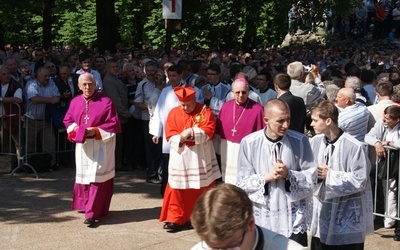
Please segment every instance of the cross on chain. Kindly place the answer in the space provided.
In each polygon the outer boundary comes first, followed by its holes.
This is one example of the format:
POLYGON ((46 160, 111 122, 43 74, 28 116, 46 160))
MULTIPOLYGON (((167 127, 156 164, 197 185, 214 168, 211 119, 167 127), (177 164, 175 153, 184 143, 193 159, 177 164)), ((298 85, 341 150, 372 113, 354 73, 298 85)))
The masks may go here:
POLYGON ((232 136, 233 136, 236 134, 234 133, 238 131, 234 128, 230 131, 232 131, 232 136))
POLYGON ((89 120, 89 116, 86 114, 84 118, 85 122, 86 125, 88 120, 89 120))

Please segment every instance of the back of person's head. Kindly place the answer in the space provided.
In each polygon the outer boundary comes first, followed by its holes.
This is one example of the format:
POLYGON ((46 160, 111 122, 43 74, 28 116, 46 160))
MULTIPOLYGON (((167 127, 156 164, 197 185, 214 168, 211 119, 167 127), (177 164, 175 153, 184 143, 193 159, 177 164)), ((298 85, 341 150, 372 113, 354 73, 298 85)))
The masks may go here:
POLYGON ((229 238, 238 230, 246 229, 248 226, 250 221, 253 217, 253 212, 252 203, 245 191, 231 184, 223 184, 208 190, 197 200, 190 220, 196 232, 201 239, 206 242, 215 242, 229 238))
POLYGON ((186 70, 190 71, 190 64, 188 60, 184 59, 181 60, 176 64, 180 66, 182 70, 186 70))
POLYGON ((267 68, 263 68, 258 74, 258 75, 262 75, 265 76, 267 81, 270 82, 272 80, 272 76, 270 72, 267 68))
POLYGON ((360 78, 362 82, 368 84, 373 83, 373 82, 376 78, 375 72, 373 70, 369 70, 365 69, 361 71, 361 76, 360 78))
POLYGON ((79 54, 79 61, 80 63, 86 60, 91 59, 91 56, 87 53, 83 53, 79 54))
POLYGON ((172 65, 169 67, 168 67, 167 71, 170 72, 175 72, 179 75, 182 74, 182 67, 178 64, 176 65, 172 65))
POLYGON ((400 85, 400 73, 398 72, 393 72, 389 74, 389 80, 393 85, 394 86, 398 85, 399 83, 400 85))
POLYGON ((274 78, 273 83, 276 84, 277 87, 282 90, 287 91, 290 89, 291 83, 291 79, 289 75, 284 73, 278 73, 274 78))
POLYGON ((238 73, 242 71, 242 66, 239 64, 232 64, 229 69, 231 79, 232 77, 233 79, 236 75, 238 73))
POLYGON ((393 84, 391 82, 387 81, 382 81, 377 84, 375 88, 376 93, 380 95, 381 96, 391 96, 393 93, 393 84))
POLYGON ((345 85, 345 80, 343 79, 335 79, 331 82, 334 82, 332 83, 336 85, 340 88, 343 88, 345 85))
POLYGON ((294 79, 298 79, 302 77, 303 76, 304 68, 302 63, 298 61, 297 61, 290 63, 287 67, 287 73, 290 77, 290 78, 294 79))
POLYGON ((337 85, 332 82, 334 81, 325 81, 324 83, 326 95, 327 100, 334 102, 337 96, 337 94, 340 89, 337 85))
POLYGON ((211 70, 216 72, 218 74, 222 73, 221 72, 221 68, 219 64, 210 64, 207 68, 207 70, 211 70))
POLYGON ((321 74, 321 81, 327 81, 332 79, 332 71, 329 69, 325 69, 321 74))
POLYGON ((393 102, 400 103, 400 85, 397 85, 393 86, 393 96, 392 94, 391 99, 393 102))
POLYGON ((356 66, 353 66, 351 67, 346 70, 345 71, 348 77, 350 76, 354 76, 359 78, 361 74, 361 72, 360 68, 356 66))
POLYGON ((352 88, 356 93, 360 93, 361 91, 361 81, 358 77, 354 76, 348 76, 345 81, 345 88, 352 88))
POLYGON ((197 78, 196 76, 195 82, 195 86, 200 89, 205 85, 207 84, 207 78, 205 76, 201 75, 200 74, 197 78))
POLYGON ((320 102, 311 109, 311 115, 316 115, 320 118, 324 120, 330 118, 334 124, 338 125, 338 119, 339 113, 338 109, 334 103, 330 101, 326 100, 320 102))
POLYGON ((355 67, 357 65, 353 62, 347 62, 344 67, 344 69, 347 75, 347 71, 352 67, 355 67))
POLYGON ((390 115, 388 116, 392 119, 399 119, 400 117, 400 106, 396 105, 392 105, 388 106, 384 111, 384 114, 390 115))
POLYGON ((210 64, 216 64, 221 65, 221 61, 220 57, 212 57, 210 60, 210 64))
POLYGON ((195 60, 190 63, 190 67, 193 73, 197 74, 201 68, 203 62, 200 60, 195 60))

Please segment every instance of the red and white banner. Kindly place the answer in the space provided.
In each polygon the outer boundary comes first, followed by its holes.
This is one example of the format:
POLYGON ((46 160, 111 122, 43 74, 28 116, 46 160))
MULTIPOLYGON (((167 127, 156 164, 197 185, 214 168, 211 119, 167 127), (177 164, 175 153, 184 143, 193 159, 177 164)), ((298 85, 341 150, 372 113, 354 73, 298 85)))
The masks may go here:
POLYGON ((163 0, 163 10, 162 8, 163 19, 182 19, 182 0, 163 0))

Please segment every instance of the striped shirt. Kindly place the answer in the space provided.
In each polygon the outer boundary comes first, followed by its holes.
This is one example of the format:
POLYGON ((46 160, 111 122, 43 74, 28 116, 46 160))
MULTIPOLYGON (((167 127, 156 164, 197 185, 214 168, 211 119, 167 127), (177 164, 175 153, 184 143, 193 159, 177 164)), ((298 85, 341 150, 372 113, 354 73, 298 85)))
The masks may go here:
POLYGON ((369 112, 366 106, 360 103, 355 104, 350 106, 343 109, 339 114, 338 125, 341 129, 354 137, 359 141, 364 142, 364 138, 368 131, 369 112))
POLYGON ((33 79, 27 83, 25 87, 26 112, 26 115, 30 118, 40 120, 45 120, 45 112, 46 104, 31 102, 31 98, 36 96, 43 97, 49 97, 60 96, 58 89, 53 81, 49 79, 49 83, 45 86, 41 85, 37 79, 33 79))

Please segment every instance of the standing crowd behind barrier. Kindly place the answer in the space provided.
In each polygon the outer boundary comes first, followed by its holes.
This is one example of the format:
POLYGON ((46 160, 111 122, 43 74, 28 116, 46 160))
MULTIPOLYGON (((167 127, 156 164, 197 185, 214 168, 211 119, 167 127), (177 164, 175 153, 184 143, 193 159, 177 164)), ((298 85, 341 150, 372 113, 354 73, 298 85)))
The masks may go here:
MULTIPOLYGON (((18 167, 20 164, 20 155, 22 155, 22 139, 23 137, 21 133, 21 116, 23 113, 22 105, 19 104, 23 102, 22 93, 22 87, 17 81, 12 78, 12 73, 9 67, 5 66, 0 66, 0 100, 1 144, 0 153, 4 155, 11 155, 12 160, 11 163, 12 168, 18 167)), ((13 60, 6 60, 5 63, 9 63, 13 60)))
POLYGON ((377 157, 375 171, 374 182, 375 180, 374 195, 374 214, 380 216, 384 217, 384 227, 389 228, 396 227, 394 239, 400 242, 400 220, 398 206, 399 202, 398 189, 399 184, 398 161, 399 155, 397 149, 400 148, 400 107, 396 105, 392 105, 385 108, 384 110, 382 119, 378 120, 365 137, 365 142, 369 145, 374 147, 377 157), (384 214, 380 213, 378 205, 383 204, 384 208, 384 214), (378 193, 381 189, 383 193, 378 193))
MULTIPOLYGON (((399 181, 400 177, 399 166, 399 149, 394 147, 389 146, 385 146, 386 156, 385 160, 381 160, 377 162, 377 166, 375 173, 375 182, 383 184, 382 185, 385 203, 384 205, 386 209, 384 214, 379 212, 376 200, 374 200, 374 215, 384 217, 388 224, 388 225, 384 227, 395 227, 395 240, 398 241, 400 240, 400 197, 398 191, 400 189, 400 185, 399 181)), ((378 196, 379 189, 377 184, 374 191, 375 197, 379 197, 378 196)), ((389 141, 385 144, 391 144, 389 141)))
POLYGON ((37 176, 36 172, 40 172, 47 171, 51 169, 57 169, 60 163, 60 159, 55 155, 59 156, 61 152, 73 152, 72 144, 68 144, 65 138, 65 128, 56 126, 56 119, 63 118, 65 111, 62 104, 66 105, 66 100, 60 101, 60 93, 54 81, 50 77, 50 68, 40 67, 37 71, 36 77, 30 79, 23 88, 16 80, 11 77, 11 71, 3 65, 0 69, 0 80, 2 85, 0 103, 1 103, 2 127, 1 133, 2 137, 2 142, 1 153, 15 154, 14 161, 11 166, 13 174, 18 171, 24 166, 28 166, 37 176), (16 149, 12 150, 11 144, 14 144, 16 149), (25 105, 21 103, 25 99, 25 105))
MULTIPOLYGON (((23 157, 23 135, 21 115, 21 106, 17 103, 10 103, 7 108, 2 107, 0 110, 1 115, 0 118, 0 135, 1 139, 0 146, 0 155, 5 157, 5 161, 2 163, 11 164, 11 170, 15 169, 21 166, 23 157)), ((3 106, 3 104, 0 105, 3 106)))

